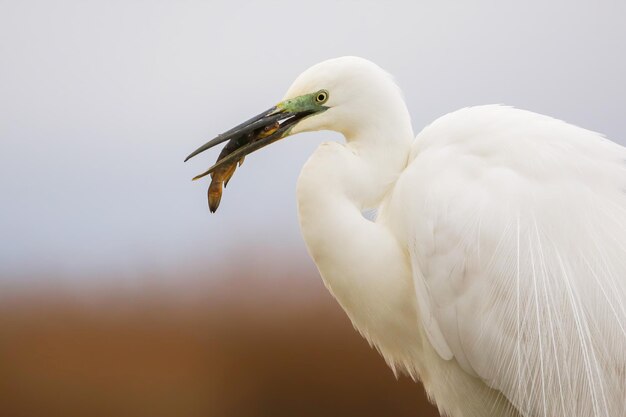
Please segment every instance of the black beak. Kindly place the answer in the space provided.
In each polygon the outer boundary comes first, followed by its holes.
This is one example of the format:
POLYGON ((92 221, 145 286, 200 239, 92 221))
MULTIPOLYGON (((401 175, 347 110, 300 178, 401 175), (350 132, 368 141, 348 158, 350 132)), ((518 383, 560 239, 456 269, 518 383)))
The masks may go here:
POLYGON ((235 163, 241 160, 247 155, 257 150, 285 137, 290 129, 300 120, 312 114, 312 111, 293 113, 282 110, 277 107, 274 107, 225 132, 203 145, 185 158, 185 162, 191 158, 225 141, 229 141, 220 155, 217 162, 206 171, 192 179, 196 180, 214 172, 221 167, 235 163))
POLYGON ((252 118, 221 134, 197 149, 184 159, 185 162, 198 154, 223 142, 231 139, 244 136, 259 128, 263 128, 267 124, 269 124, 281 118, 276 114, 277 108, 273 107, 252 118))

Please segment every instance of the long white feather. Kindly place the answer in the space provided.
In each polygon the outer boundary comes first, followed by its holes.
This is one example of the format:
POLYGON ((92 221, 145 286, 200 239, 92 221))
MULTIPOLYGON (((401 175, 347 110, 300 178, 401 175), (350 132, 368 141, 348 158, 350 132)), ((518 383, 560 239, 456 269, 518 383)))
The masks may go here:
POLYGON ((453 355, 465 371, 482 379, 487 385, 502 392, 524 416, 540 417, 564 416, 593 417, 626 415, 626 309, 626 150, 594 133, 539 114, 500 106, 483 106, 464 109, 440 118, 417 136, 410 165, 398 179, 388 217, 409 226, 409 231, 397 233, 407 239, 421 319, 430 342, 444 360, 453 355))

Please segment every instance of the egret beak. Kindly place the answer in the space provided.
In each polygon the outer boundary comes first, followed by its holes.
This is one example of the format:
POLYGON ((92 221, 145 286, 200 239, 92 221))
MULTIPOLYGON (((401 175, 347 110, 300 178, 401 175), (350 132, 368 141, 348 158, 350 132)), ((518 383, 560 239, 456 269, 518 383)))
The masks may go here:
POLYGON ((225 141, 229 141, 220 155, 217 162, 206 171, 196 176, 193 180, 199 179, 213 173, 220 168, 240 161, 247 155, 287 136, 290 130, 297 122, 314 113, 312 110, 297 112, 291 112, 276 106, 223 133, 200 147, 185 158, 185 162, 195 156, 225 141))
POLYGON ((221 143, 229 141, 222 150, 215 164, 206 171, 193 178, 194 181, 210 174, 212 179, 208 192, 209 207, 211 212, 216 212, 221 199, 223 186, 226 186, 237 168, 237 164, 241 165, 246 155, 277 141, 289 135, 293 127, 301 120, 314 114, 325 111, 327 107, 315 100, 315 95, 320 93, 314 93, 283 101, 275 106, 218 136, 200 147, 185 158, 185 161, 221 143))

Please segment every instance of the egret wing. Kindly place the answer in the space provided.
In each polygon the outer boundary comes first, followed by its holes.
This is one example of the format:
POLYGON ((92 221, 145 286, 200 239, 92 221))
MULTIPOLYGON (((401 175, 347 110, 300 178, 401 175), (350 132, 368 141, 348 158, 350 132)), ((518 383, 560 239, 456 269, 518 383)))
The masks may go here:
POLYGON ((524 416, 625 416, 626 398, 626 149, 597 134, 545 116, 501 106, 484 106, 460 110, 437 120, 417 136, 411 162, 398 181, 391 204, 396 204, 398 235, 405 239, 411 258, 420 316, 431 344, 444 359, 455 358, 465 371, 480 378, 488 385, 501 391, 524 416))

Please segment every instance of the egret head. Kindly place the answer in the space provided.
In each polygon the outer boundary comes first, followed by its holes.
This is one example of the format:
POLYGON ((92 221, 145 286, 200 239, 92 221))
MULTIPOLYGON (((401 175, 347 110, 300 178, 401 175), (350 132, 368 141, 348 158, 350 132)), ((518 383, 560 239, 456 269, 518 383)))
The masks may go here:
POLYGON ((214 189, 214 197, 212 202, 210 187, 209 192, 209 204, 212 212, 216 210, 221 196, 221 183, 226 184, 234 172, 237 163, 242 161, 245 156, 276 141, 301 132, 321 130, 331 130, 340 132, 349 140, 358 136, 359 132, 370 131, 383 120, 392 124, 399 114, 408 119, 408 112, 397 112, 398 101, 404 107, 400 91, 388 74, 375 64, 365 59, 354 57, 343 57, 325 61, 310 67, 297 78, 288 90, 282 101, 269 109, 211 140, 188 156, 184 161, 220 143, 228 141, 215 164, 205 172, 193 178, 198 179, 210 174, 213 180, 211 185, 214 189))
POLYGON ((330 130, 339 132, 349 139, 358 137, 359 132, 370 128, 371 122, 387 116, 387 109, 390 103, 397 103, 402 94, 389 74, 375 64, 365 59, 351 56, 328 60, 312 66, 296 78, 284 97, 285 101, 304 96, 308 93, 322 91, 327 91, 327 100, 324 104, 328 111, 305 118, 295 125, 290 132, 292 134, 309 131, 324 130, 330 130))

